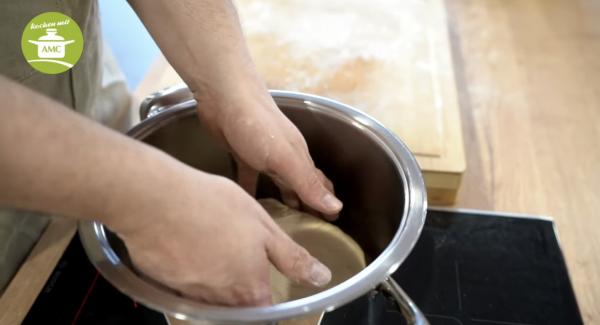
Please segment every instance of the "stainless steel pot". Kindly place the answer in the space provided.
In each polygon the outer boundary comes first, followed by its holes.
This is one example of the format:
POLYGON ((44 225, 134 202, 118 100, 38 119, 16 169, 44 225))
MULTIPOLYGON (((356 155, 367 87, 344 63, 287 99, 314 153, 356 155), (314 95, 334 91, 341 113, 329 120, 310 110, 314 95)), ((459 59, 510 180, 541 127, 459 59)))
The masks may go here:
MULTIPOLYGON (((336 225, 352 237, 363 248, 369 264, 364 270, 339 285, 309 297, 266 307, 242 308, 212 306, 189 300, 143 280, 133 271, 121 240, 99 222, 84 222, 80 224, 79 233, 89 258, 107 280, 120 290, 143 304, 181 319, 195 320, 207 324, 253 323, 260 324, 275 324, 280 320, 323 311, 330 311, 353 300, 374 289, 382 290, 396 300, 400 309, 411 323, 426 324, 426 319, 403 291, 389 276, 400 266, 415 244, 423 227, 426 211, 426 195, 422 176, 416 161, 406 146, 392 133, 372 118, 361 112, 348 106, 322 97, 285 91, 272 91, 271 95, 284 114, 299 128, 306 140, 315 163, 335 183, 336 193, 344 203, 344 208, 336 225)), ((180 86, 155 93, 143 102, 140 111, 142 122, 129 131, 128 135, 161 149, 182 161, 201 170, 235 178, 234 163, 225 149, 213 141, 196 117, 196 102, 186 87, 180 86)), ((274 185, 264 176, 258 183, 257 197, 275 197, 279 195, 274 185)))

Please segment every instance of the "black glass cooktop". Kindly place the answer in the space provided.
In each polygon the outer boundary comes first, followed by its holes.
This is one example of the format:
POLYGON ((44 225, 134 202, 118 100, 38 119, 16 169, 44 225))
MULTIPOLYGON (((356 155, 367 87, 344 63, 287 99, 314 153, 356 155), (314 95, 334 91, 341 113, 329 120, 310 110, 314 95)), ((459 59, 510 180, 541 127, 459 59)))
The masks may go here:
MULTIPOLYGON (((580 315, 554 229, 553 222, 545 219, 470 212, 457 212, 429 210, 424 230, 411 255, 393 276, 423 312, 432 325, 477 324, 485 325, 564 324, 583 324, 580 315)), ((168 324, 163 316, 139 304, 119 292, 102 278, 88 261, 77 236, 75 237, 62 258, 26 317, 25 324, 168 324)), ((325 314, 322 325, 404 324, 403 317, 391 300, 382 294, 369 294, 335 311, 325 314)))

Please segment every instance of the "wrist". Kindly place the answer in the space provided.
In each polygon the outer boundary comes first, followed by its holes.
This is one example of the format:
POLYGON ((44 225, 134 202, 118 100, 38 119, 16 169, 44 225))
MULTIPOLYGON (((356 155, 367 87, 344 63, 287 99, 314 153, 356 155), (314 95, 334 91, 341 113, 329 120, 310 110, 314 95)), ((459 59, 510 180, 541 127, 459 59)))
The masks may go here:
POLYGON ((155 211, 165 211, 169 210, 164 205, 172 203, 173 199, 177 192, 189 182, 190 176, 199 172, 160 151, 144 145, 135 162, 131 164, 122 173, 123 177, 111 190, 105 212, 99 220, 120 235, 131 234, 160 221, 163 216, 155 211))
POLYGON ((200 87, 196 87, 193 91, 194 96, 198 103, 198 113, 202 119, 215 126, 222 128, 231 119, 237 117, 250 114, 254 111, 267 110, 276 110, 277 108, 268 91, 268 89, 260 77, 254 73, 240 73, 223 83, 214 83, 200 87))

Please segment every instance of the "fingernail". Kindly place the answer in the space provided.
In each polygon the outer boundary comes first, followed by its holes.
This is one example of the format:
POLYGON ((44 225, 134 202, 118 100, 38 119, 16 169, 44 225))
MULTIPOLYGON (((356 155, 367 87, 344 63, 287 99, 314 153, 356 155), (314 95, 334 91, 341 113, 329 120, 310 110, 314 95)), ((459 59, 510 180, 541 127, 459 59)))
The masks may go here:
POLYGON ((332 277, 331 272, 326 266, 319 262, 315 260, 311 266, 310 275, 310 281, 314 286, 320 287, 325 285, 330 282, 332 277))
POLYGON ((342 204, 335 196, 330 193, 326 193, 323 197, 321 201, 325 206, 328 209, 333 212, 337 212, 338 211, 342 208, 342 204))

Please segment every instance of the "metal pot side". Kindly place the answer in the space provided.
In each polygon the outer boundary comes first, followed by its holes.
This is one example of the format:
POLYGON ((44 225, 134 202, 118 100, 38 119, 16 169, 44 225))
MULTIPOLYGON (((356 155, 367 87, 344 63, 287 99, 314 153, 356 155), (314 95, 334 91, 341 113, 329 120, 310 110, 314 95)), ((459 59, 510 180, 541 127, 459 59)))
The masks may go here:
MULTIPOLYGON (((82 222, 78 231, 89 258, 107 280, 127 295, 150 307, 182 319, 202 320, 219 324, 258 323, 270 324, 280 320, 317 312, 332 310, 353 300, 384 283, 406 258, 417 241, 424 223, 426 211, 426 194, 422 176, 417 162, 405 144, 373 118, 351 107, 323 97, 287 91, 271 91, 274 101, 304 135, 315 163, 335 183, 336 193, 346 205, 335 224, 357 241, 364 251, 369 263, 364 270, 337 286, 309 297, 265 307, 239 308, 208 305, 186 299, 166 289, 143 280, 133 271, 124 246, 120 239, 98 222, 82 222)), ((225 149, 213 141, 196 116, 196 103, 187 87, 175 87, 154 94, 143 102, 141 110, 144 120, 128 132, 130 136, 161 149, 187 164, 205 171, 235 178, 234 162, 225 149)), ((278 190, 267 177, 260 178, 256 197, 278 197, 278 190)))

